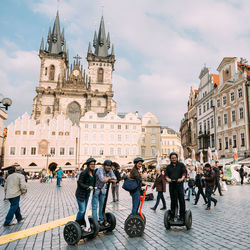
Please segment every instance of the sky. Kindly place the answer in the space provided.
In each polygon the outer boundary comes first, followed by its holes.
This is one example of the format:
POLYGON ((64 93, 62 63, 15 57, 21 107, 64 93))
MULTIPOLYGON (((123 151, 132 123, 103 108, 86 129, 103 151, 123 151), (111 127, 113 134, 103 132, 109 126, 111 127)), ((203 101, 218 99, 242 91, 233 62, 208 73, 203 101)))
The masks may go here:
POLYGON ((58 8, 61 26, 65 28, 65 36, 71 63, 76 54, 81 55, 83 67, 87 69, 86 59, 88 43, 93 41, 94 31, 98 29, 102 13, 104 17, 106 32, 110 32, 111 43, 114 44, 116 60, 113 78, 114 99, 117 103, 117 112, 132 112, 139 111, 140 116, 150 111, 157 116, 162 126, 168 126, 178 131, 184 114, 187 109, 187 102, 191 86, 199 88, 199 74, 205 64, 212 73, 217 73, 217 68, 223 58, 235 56, 250 59, 250 0, 244 0, 125 0, 60 0, 59 5, 57 0, 2 0, 0 11, 0 98, 7 97, 12 98, 13 104, 8 111, 9 117, 6 126, 27 111, 31 115, 33 99, 36 95, 35 88, 39 85, 40 67, 40 61, 38 54, 42 37, 46 39, 49 27, 53 25, 58 8))

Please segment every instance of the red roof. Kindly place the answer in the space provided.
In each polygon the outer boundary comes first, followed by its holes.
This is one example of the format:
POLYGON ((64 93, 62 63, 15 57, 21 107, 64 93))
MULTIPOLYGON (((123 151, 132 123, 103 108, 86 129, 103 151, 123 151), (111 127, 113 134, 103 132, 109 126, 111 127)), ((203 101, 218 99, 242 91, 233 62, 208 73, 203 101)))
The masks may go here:
POLYGON ((197 95, 198 94, 198 90, 196 89, 194 89, 194 91, 197 95))
POLYGON ((247 65, 243 63, 239 62, 237 62, 238 69, 243 73, 245 70, 247 73, 247 77, 249 77, 250 79, 250 65, 247 65))
POLYGON ((219 83, 219 74, 211 74, 211 75, 213 78, 213 85, 215 85, 215 83, 218 87, 219 83))

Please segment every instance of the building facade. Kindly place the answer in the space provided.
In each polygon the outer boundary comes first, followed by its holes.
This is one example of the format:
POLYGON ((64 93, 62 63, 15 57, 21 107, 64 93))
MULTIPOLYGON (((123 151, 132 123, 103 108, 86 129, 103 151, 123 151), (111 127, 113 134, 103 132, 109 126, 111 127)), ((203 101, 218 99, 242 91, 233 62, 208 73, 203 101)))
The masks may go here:
POLYGON ((198 153, 203 152, 204 161, 208 161, 208 147, 210 147, 212 152, 214 152, 216 148, 216 138, 215 117, 214 94, 214 90, 219 84, 219 75, 210 73, 208 68, 204 67, 201 71, 200 76, 199 74, 200 84, 198 90, 198 96, 196 100, 197 126, 197 143, 198 153))

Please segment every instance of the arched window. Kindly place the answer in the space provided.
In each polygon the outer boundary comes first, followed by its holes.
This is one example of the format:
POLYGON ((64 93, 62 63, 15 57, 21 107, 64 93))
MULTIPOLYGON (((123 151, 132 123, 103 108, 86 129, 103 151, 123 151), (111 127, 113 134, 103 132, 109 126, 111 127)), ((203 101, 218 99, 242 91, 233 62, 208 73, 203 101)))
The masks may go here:
POLYGON ((45 67, 45 74, 47 77, 47 67, 45 67))
POLYGON ((51 112, 51 111, 50 107, 47 107, 45 112, 46 114, 50 114, 51 112))
POLYGON ((98 71, 98 82, 103 82, 103 78, 104 70, 101 68, 99 68, 98 71))
POLYGON ((49 75, 49 80, 54 80, 55 74, 55 66, 53 65, 50 66, 49 75))

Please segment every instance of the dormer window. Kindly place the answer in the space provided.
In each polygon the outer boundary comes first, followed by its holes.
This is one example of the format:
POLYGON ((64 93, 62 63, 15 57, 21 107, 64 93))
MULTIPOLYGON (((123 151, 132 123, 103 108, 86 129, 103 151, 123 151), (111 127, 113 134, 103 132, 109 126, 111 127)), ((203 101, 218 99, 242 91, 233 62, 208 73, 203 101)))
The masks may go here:
POLYGON ((225 76, 228 77, 229 76, 229 72, 228 68, 225 72, 225 76))
POLYGON ((101 68, 99 68, 98 71, 98 82, 103 82, 103 78, 104 70, 101 68))

